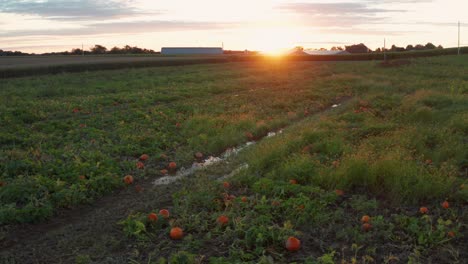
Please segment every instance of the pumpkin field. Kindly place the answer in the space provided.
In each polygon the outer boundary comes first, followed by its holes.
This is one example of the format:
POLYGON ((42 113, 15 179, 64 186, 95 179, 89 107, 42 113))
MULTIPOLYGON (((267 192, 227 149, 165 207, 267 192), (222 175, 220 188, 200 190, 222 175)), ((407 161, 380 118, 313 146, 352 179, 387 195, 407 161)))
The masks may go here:
POLYGON ((376 61, 319 62, 284 60, 277 58, 244 62, 78 72, 5 79, 0 80, 0 263, 326 263, 466 263, 468 257, 468 55, 410 59, 386 64, 376 61))

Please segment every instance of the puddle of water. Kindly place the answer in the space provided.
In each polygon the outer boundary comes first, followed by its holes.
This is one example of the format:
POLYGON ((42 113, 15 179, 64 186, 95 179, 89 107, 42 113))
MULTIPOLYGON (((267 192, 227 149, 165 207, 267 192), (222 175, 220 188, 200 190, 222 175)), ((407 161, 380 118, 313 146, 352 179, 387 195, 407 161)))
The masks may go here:
MULTIPOLYGON (((218 157, 211 156, 206 159, 200 163, 194 162, 191 167, 187 169, 182 167, 174 176, 165 176, 155 180, 153 183, 156 186, 163 185, 167 185, 193 174, 198 170, 205 168, 224 161, 230 157, 237 154, 246 148, 256 143, 255 141, 250 141, 239 147, 231 148, 228 149, 218 157)), ((248 168, 248 164, 243 164, 243 165, 234 170, 230 173, 219 178, 218 180, 221 180, 229 178, 235 175, 241 170, 248 168)), ((270 132, 265 136, 268 138, 273 137, 279 134, 283 134, 283 129, 276 132, 270 132)), ((334 104, 330 107, 335 108, 342 104, 334 104)))
POLYGON ((165 176, 155 180, 153 184, 157 186, 162 185, 167 185, 193 174, 198 170, 205 168, 224 161, 230 157, 236 155, 243 150, 248 147, 255 144, 255 141, 250 141, 239 147, 235 148, 230 148, 228 149, 218 157, 211 156, 206 159, 202 162, 198 163, 199 162, 194 162, 191 167, 187 169, 183 167, 173 176, 165 176))

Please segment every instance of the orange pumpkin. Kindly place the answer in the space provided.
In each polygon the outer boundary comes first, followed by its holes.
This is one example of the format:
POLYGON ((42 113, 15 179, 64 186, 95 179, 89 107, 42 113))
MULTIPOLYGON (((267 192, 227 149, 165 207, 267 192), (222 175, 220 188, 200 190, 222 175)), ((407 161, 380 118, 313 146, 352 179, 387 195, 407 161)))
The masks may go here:
POLYGON ((361 218, 361 222, 364 223, 368 223, 369 222, 371 218, 367 215, 365 215, 361 218))
POLYGON ((142 154, 139 158, 141 161, 145 161, 149 159, 149 156, 146 154, 142 154))
POLYGON ((242 196, 241 199, 241 200, 243 203, 247 203, 248 202, 248 198, 246 196, 242 196))
POLYGON ((447 233, 448 237, 453 238, 454 238, 456 234, 455 233, 454 231, 450 231, 447 233))
POLYGON ((228 224, 229 220, 230 219, 226 216, 222 215, 218 217, 217 221, 220 225, 224 225, 228 224))
POLYGON ((161 209, 159 212, 159 214, 163 216, 163 217, 167 219, 168 217, 169 219, 170 214, 168 210, 166 209, 161 209))
POLYGON ((421 214, 425 214, 428 213, 428 208, 426 207, 421 207, 419 210, 419 211, 421 214))
POLYGON ((301 244, 300 240, 295 237, 290 236, 286 241, 285 246, 288 251, 293 252, 298 251, 300 248, 301 244))
POLYGON ((448 209, 450 206, 448 201, 444 201, 442 204, 442 207, 446 209, 448 209))
POLYGON ((170 230, 170 238, 174 240, 179 240, 183 238, 183 231, 182 229, 178 227, 175 227, 170 230))
POLYGON ((177 168, 177 164, 174 162, 170 162, 168 166, 169 170, 175 170, 177 168))
POLYGON ((140 169, 144 169, 144 163, 142 162, 137 162, 136 165, 137 168, 140 169))
POLYGON ((226 189, 230 188, 230 183, 228 182, 223 182, 223 187, 226 189))
POLYGON ((344 191, 340 189, 336 189, 335 191, 336 195, 341 196, 343 196, 344 195, 344 191))
POLYGON ((161 171, 160 169, 160 173, 163 175, 167 175, 168 174, 168 170, 166 169, 162 169, 161 171))
POLYGON ((361 228, 362 228, 363 231, 366 232, 370 231, 372 227, 372 225, 368 223, 364 223, 361 228))
POLYGON ((156 222, 158 219, 158 217, 156 213, 150 213, 148 216, 148 220, 151 222, 156 222))
POLYGON ((126 175, 124 178, 124 182, 128 185, 132 184, 134 181, 133 176, 129 175, 126 175))
POLYGON ((289 183, 295 185, 298 184, 297 180, 293 179, 292 179, 288 182, 291 182, 289 183))

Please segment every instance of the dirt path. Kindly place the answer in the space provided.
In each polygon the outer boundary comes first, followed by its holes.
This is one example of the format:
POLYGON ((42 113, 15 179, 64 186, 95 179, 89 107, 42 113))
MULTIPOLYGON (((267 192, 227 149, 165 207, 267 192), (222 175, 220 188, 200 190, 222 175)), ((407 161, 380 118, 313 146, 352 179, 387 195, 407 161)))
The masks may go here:
MULTIPOLYGON (((10 230, 6 230, 0 238, 0 263, 75 263, 80 257, 84 258, 88 256, 97 263, 127 263, 133 249, 128 247, 125 243, 124 235, 117 223, 133 212, 149 211, 153 209, 164 208, 172 209, 172 194, 177 191, 184 182, 180 180, 169 185, 153 186, 154 178, 143 180, 134 183, 143 187, 143 192, 138 192, 132 187, 117 190, 112 194, 102 198, 89 205, 83 205, 70 210, 59 210, 59 214, 53 218, 41 224, 28 224, 13 226, 10 230)), ((316 116, 329 111, 338 105, 346 102, 351 98, 347 97, 336 100, 334 104, 314 114, 316 116)), ((227 166, 221 171, 212 172, 219 176, 227 174, 234 168, 227 166)), ((218 164, 218 168, 224 164, 218 164)))

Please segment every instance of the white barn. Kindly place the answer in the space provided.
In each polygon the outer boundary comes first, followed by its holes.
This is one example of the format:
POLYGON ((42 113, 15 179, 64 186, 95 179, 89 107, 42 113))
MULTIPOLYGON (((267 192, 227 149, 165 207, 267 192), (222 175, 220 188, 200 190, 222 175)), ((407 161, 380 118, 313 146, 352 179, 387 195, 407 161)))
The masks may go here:
POLYGON ((161 54, 164 55, 216 55, 223 54, 223 48, 219 47, 163 47, 161 50, 161 54))
POLYGON ((344 55, 351 54, 347 51, 343 50, 333 50, 335 51, 327 50, 304 50, 304 54, 305 53, 309 55, 344 55))

